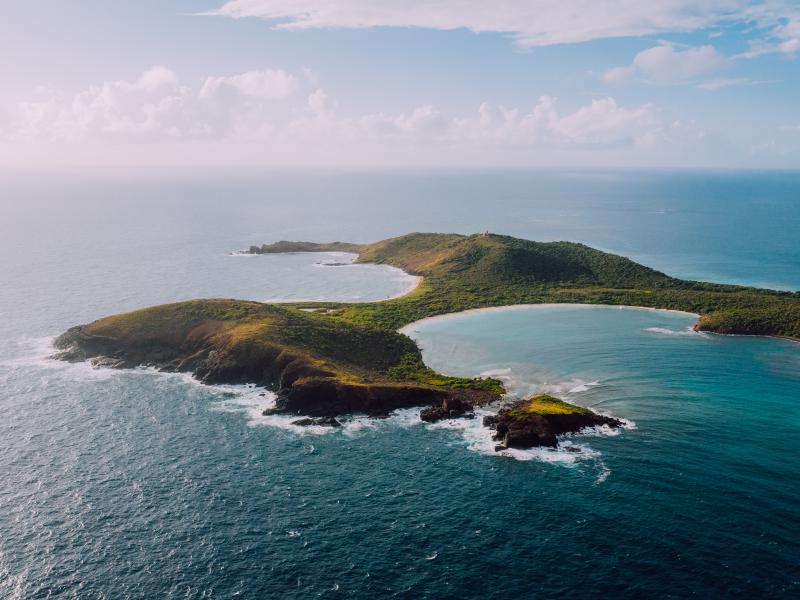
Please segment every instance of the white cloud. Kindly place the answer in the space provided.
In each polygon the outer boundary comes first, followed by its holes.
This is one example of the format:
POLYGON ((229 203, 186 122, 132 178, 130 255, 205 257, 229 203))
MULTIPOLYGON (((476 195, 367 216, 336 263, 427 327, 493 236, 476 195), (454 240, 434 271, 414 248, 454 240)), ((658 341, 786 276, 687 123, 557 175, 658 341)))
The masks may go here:
POLYGON ((685 83, 703 74, 722 66, 725 62, 725 58, 711 45, 706 45, 694 48, 678 49, 668 44, 662 44, 638 53, 629 66, 612 68, 604 73, 603 80, 609 83, 616 83, 638 76, 649 82, 659 84, 668 84, 685 83))
POLYGON ((697 88, 709 91, 716 91, 723 88, 735 86, 749 86, 767 84, 777 82, 774 80, 755 80, 744 77, 742 78, 716 79, 701 82, 696 85, 697 88))
POLYGON ((767 30, 767 35, 755 39, 750 42, 750 50, 736 56, 736 58, 755 58, 767 54, 778 53, 793 59, 800 51, 800 6, 796 3, 789 3, 785 10, 772 9, 763 14, 757 16, 756 21, 761 27, 767 30))
POLYGON ((593 100, 590 104, 563 118, 556 118, 551 125, 554 131, 572 142, 585 145, 650 144, 658 137, 660 127, 655 116, 653 106, 647 105, 631 109, 620 107, 612 97, 599 100, 593 100))
POLYGON ((263 125, 269 103, 287 97, 297 86, 297 78, 281 70, 252 71, 229 77, 208 77, 197 91, 182 85, 176 73, 162 66, 156 66, 147 70, 134 81, 118 80, 92 86, 70 97, 43 91, 38 98, 20 104, 11 128, 13 136, 23 139, 78 140, 95 137, 109 137, 125 140, 143 141, 168 138, 221 137, 236 129, 263 125))
POLYGON ((267 70, 263 71, 251 71, 228 77, 208 77, 200 90, 200 97, 204 99, 211 98, 219 94, 233 93, 246 97, 264 100, 279 99, 289 96, 297 87, 298 83, 295 77, 282 70, 267 70))
POLYGON ((608 70, 603 74, 603 80, 607 83, 618 83, 625 82, 633 78, 636 73, 636 69, 630 65, 626 67, 615 67, 608 70))
POLYGON ((70 98, 65 98, 57 94, 43 92, 38 99, 20 103, 16 128, 17 132, 24 137, 75 138, 85 134, 116 135, 143 137, 153 135, 172 137, 180 135, 178 123, 185 113, 185 106, 189 93, 189 89, 181 86, 175 73, 161 65, 146 70, 136 81, 115 80, 92 86, 70 98))
POLYGON ((321 89, 317 89, 309 95, 307 103, 308 105, 308 109, 315 115, 321 118, 327 118, 333 116, 335 108, 335 104, 325 92, 321 89))
POLYGON ((430 0, 253 0, 230 0, 215 11, 208 13, 236 18, 257 17, 273 21, 276 27, 284 29, 396 27, 413 27, 446 30, 463 28, 476 32, 493 32, 513 35, 519 44, 528 47, 582 42, 598 39, 693 31, 731 23, 756 23, 760 29, 776 37, 786 50, 794 47, 798 38, 791 21, 787 24, 784 20, 797 12, 794 0, 610 0, 430 0))
POLYGON ((195 86, 188 86, 171 70, 157 66, 132 81, 118 80, 97 84, 70 96, 46 91, 18 106, 0 137, 0 158, 29 162, 82 161, 98 165, 115 159, 126 164, 215 164, 218 160, 232 164, 284 164, 483 165, 639 163, 647 156, 662 158, 669 153, 682 157, 674 148, 700 137, 701 129, 667 122, 652 104, 625 105, 608 96, 565 109, 554 96, 542 96, 527 109, 484 103, 472 111, 455 113, 423 102, 404 111, 369 111, 348 114, 323 90, 291 74, 255 76, 246 74, 200 79, 195 86), (276 98, 278 88, 296 91, 285 98, 276 98), (266 84, 298 80, 287 88, 266 84))
MULTIPOLYGON (((599 99, 570 113, 562 114, 557 109, 557 99, 543 95, 529 112, 482 103, 475 113, 466 116, 448 115, 429 105, 420 106, 400 114, 373 113, 355 117, 340 117, 330 110, 321 111, 312 108, 313 117, 297 119, 288 124, 287 133, 307 142, 326 142, 343 141, 353 144, 376 142, 386 146, 396 145, 418 147, 460 147, 597 148, 651 144, 660 139, 664 127, 659 121, 654 106, 646 105, 632 108, 621 106, 612 98, 599 99)), ((309 99, 315 101, 319 90, 309 99)))
POLYGON ((175 72, 161 66, 150 68, 134 81, 115 80, 90 87, 70 97, 43 91, 42 97, 20 104, 10 132, 16 140, 64 140, 74 142, 105 140, 149 142, 207 139, 242 140, 290 144, 294 142, 357 144, 372 142, 419 145, 462 145, 596 147, 651 143, 663 129, 652 106, 624 107, 611 98, 599 99, 566 114, 559 111, 556 98, 542 96, 530 112, 482 104, 474 114, 464 116, 445 113, 428 103, 400 113, 375 112, 353 116, 339 116, 336 103, 320 87, 308 93, 302 106, 282 105, 282 109, 273 109, 277 101, 288 98, 299 86, 297 77, 282 70, 253 71, 225 77, 207 77, 196 89, 183 85, 175 72))

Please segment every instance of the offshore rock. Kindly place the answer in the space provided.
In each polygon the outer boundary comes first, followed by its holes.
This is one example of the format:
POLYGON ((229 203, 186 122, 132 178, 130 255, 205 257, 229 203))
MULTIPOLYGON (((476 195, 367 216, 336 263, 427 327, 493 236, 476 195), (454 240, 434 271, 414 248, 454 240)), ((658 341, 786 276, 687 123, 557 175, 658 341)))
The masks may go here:
POLYGON ((548 395, 539 395, 515 403, 508 407, 501 409, 497 415, 491 415, 484 418, 483 424, 496 432, 492 438, 500 443, 495 447, 496 451, 512 448, 524 449, 534 447, 556 447, 558 443, 557 436, 569 433, 576 433, 583 429, 600 426, 606 426, 614 428, 620 427, 623 423, 618 419, 598 414, 588 409, 572 405, 548 395))
POLYGON ((474 418, 473 406, 462 399, 457 397, 446 398, 440 405, 423 409, 420 413, 420 420, 427 422, 435 422, 440 420, 464 417, 474 418))

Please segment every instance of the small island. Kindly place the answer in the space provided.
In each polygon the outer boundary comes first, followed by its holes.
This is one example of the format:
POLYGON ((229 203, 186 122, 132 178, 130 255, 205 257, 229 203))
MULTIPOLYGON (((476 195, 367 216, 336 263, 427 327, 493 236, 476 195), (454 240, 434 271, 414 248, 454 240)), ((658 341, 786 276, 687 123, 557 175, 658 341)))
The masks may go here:
POLYGON ((541 394, 515 403, 500 410, 498 414, 484 417, 483 424, 495 431, 494 440, 499 442, 495 450, 504 450, 510 448, 526 448, 542 446, 553 447, 557 446, 557 436, 582 430, 586 428, 603 426, 617 428, 622 426, 622 420, 598 414, 588 409, 570 404, 546 394, 541 394))
MULTIPOLYGON (((421 407, 424 421, 472 416, 475 407, 498 402, 506 392, 499 380, 488 378, 472 379, 442 375, 427 367, 415 342, 397 330, 423 318, 471 309, 522 304, 565 303, 620 305, 687 311, 701 315, 695 329, 717 333, 800 337, 800 293, 680 280, 613 254, 571 242, 538 242, 487 233, 474 235, 415 233, 370 244, 288 242, 251 246, 246 252, 256 254, 295 252, 345 252, 358 254, 356 262, 392 265, 423 279, 410 294, 386 301, 361 303, 307 302, 272 304, 226 299, 195 300, 148 308, 74 327, 57 338, 58 358, 71 361, 93 360, 96 364, 118 368, 149 366, 166 371, 190 372, 204 383, 249 383, 264 386, 277 392, 275 412, 298 415, 298 424, 337 424, 336 417, 357 412, 381 417, 398 408, 421 407)), ((619 426, 619 421, 550 397, 539 396, 505 408, 485 423, 494 430, 500 447, 553 446, 558 435, 598 425, 619 426)))

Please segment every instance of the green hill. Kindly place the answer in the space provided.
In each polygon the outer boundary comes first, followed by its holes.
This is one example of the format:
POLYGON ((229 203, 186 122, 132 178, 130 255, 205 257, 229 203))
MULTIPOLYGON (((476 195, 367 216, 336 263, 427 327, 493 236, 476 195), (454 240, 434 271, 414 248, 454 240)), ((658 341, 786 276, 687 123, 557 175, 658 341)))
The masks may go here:
POLYGON ((457 279, 475 288, 510 284, 527 285, 566 283, 615 287, 652 286, 666 285, 674 280, 661 273, 625 258, 593 249, 585 245, 567 242, 544 243, 497 235, 452 235, 416 233, 363 246, 358 261, 391 264, 412 273, 429 277, 457 279))
POLYGON ((385 302, 357 304, 300 303, 305 308, 324 307, 334 315, 351 322, 394 330, 424 317, 475 308, 530 303, 578 303, 624 305, 680 310, 701 314, 698 328, 716 332, 800 337, 800 294, 676 279, 623 257, 571 242, 537 242, 499 235, 471 235, 416 233, 361 246, 358 261, 391 265, 426 278, 421 286, 411 295, 385 302))

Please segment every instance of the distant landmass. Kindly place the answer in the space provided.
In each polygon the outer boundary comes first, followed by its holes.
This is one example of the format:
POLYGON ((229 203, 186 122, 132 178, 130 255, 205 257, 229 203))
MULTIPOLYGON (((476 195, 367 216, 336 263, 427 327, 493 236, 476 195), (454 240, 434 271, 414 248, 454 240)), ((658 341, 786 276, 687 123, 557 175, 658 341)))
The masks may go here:
MULTIPOLYGON (((307 302, 274 304, 218 299, 188 301, 143 309, 72 328, 55 340, 62 360, 86 360, 120 369, 148 365, 162 370, 191 372, 205 383, 254 383, 277 391, 275 411, 303 416, 302 424, 336 424, 336 416, 357 412, 380 416, 399 408, 422 406, 424 420, 472 416, 474 407, 497 401, 505 391, 500 381, 489 378, 474 379, 444 376, 427 367, 415 342, 396 330, 423 318, 471 309, 521 304, 568 303, 623 305, 685 311, 701 315, 695 329, 718 333, 800 337, 800 294, 677 279, 620 256, 570 242, 543 243, 487 233, 474 235, 415 233, 370 244, 293 242, 285 241, 251 247, 246 252, 256 254, 341 251, 359 254, 356 262, 392 265, 424 279, 410 294, 392 300, 364 303, 307 302)), ((497 418, 488 420, 502 446, 554 445, 555 435, 595 425, 619 426, 620 422, 548 397, 536 397, 501 411, 497 418)))

